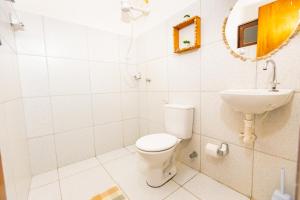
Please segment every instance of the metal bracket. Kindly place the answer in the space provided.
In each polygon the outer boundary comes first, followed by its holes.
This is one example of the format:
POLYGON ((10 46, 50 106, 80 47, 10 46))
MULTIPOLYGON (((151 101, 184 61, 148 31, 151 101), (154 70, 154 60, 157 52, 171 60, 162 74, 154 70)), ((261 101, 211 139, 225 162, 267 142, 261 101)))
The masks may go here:
POLYGON ((217 153, 218 155, 223 157, 229 154, 229 145, 226 143, 222 143, 218 150, 217 149, 217 153))

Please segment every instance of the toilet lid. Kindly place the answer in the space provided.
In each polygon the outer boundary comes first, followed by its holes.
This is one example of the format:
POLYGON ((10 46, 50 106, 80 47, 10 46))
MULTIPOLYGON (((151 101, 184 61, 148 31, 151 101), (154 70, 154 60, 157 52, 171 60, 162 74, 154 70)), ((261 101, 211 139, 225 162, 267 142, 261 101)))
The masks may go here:
POLYGON ((168 134, 162 133, 157 133, 159 134, 154 134, 145 136, 136 141, 136 146, 137 148, 143 151, 152 152, 157 152, 167 150, 175 146, 178 140, 176 137, 168 134))

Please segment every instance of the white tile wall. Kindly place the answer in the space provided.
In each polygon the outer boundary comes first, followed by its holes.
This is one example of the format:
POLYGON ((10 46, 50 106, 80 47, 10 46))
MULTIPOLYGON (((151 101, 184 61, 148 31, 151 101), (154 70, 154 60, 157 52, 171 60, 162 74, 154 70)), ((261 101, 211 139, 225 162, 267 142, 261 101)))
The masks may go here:
POLYGON ((94 93, 115 92, 120 92, 121 88, 120 87, 120 72, 119 67, 117 63, 99 62, 92 62, 90 63, 91 69, 91 82, 92 92, 94 93))
POLYGON ((0 86, 2 93, 1 91, 0 98, 0 102, 2 102, 14 99, 21 96, 20 83, 19 75, 18 71, 17 58, 15 53, 14 52, 7 43, 3 39, 3 43, 0 49, 0 57, 1 61, 0 70, 0 86))
MULTIPOLYGON (((242 129, 242 116, 234 112, 221 101, 218 92, 225 89, 267 87, 268 72, 260 70, 261 63, 243 62, 231 56, 222 41, 222 27, 224 18, 237 0, 218 1, 199 0, 137 38, 133 43, 133 49, 130 53, 130 59, 126 59, 129 38, 107 32, 43 17, 22 13, 27 24, 28 31, 17 35, 18 52, 20 53, 20 73, 23 97, 31 97, 24 100, 31 158, 32 170, 35 174, 87 158, 96 154, 102 154, 133 143, 141 135, 164 131, 164 114, 163 105, 168 103, 191 104, 195 106, 194 134, 192 138, 179 145, 178 158, 190 166, 203 172, 237 191, 249 196, 252 194, 255 200, 268 200, 278 181, 277 173, 281 167, 286 167, 288 175, 288 191, 293 193, 296 151, 298 136, 297 131, 299 127, 298 92, 290 105, 270 113, 267 119, 262 123, 260 115, 257 119, 257 142, 254 148, 242 144, 238 136, 242 129), (171 26, 180 21, 185 13, 199 15, 202 19, 202 49, 186 54, 176 55, 171 52, 173 44, 171 26), (202 151, 207 142, 215 143, 226 142, 230 143, 230 155, 223 160, 215 161, 207 158, 202 151), (138 72, 142 72, 142 79, 138 83, 131 77, 138 72), (190 159, 188 155, 194 151, 198 153, 197 159, 190 159), (270 174, 273 178, 269 179, 265 174, 270 174), (226 168, 226 173, 219 173, 226 168)), ((297 54, 299 37, 296 38, 273 58, 278 62, 280 87, 299 90, 298 69, 299 58, 297 54)), ((17 66, 9 69, 0 66, 0 81, 13 89, 0 94, 1 101, 17 97, 20 92, 18 85, 17 66), (10 79, 1 76, 2 73, 10 75, 10 79)), ((3 62, 16 66, 11 60, 14 56, 13 51, 0 52, 3 62)))
POLYGON ((120 121, 122 119, 121 108, 121 98, 120 93, 111 93, 109 94, 99 94, 93 95, 93 106, 94 120, 95 124, 103 124, 107 123, 120 121))
POLYGON ((50 98, 46 97, 43 97, 39 98, 32 98, 24 99, 24 105, 26 122, 27 132, 27 137, 30 138, 34 137, 38 137, 51 134, 53 133, 53 124, 51 110, 50 98))
POLYGON ((1 158, 5 180, 5 187, 7 199, 14 200, 23 200, 28 198, 28 193, 30 188, 31 176, 30 159, 26 133, 26 126, 23 103, 21 97, 22 95, 20 85, 19 69, 16 51, 15 37, 10 25, 10 16, 13 12, 11 7, 9 4, 1 1, 0 6, 0 38, 1 42, 0 49, 0 140, 1 158))
MULTIPOLYGON (((87 59, 88 57, 87 29, 86 27, 61 21, 48 18, 44 18, 44 27, 46 47, 47 56, 56 57, 72 58, 79 59, 87 59)), ((26 38, 23 39, 26 40, 26 38)))
POLYGON ((92 126, 93 123, 91 109, 91 96, 89 95, 75 95, 73 96, 60 96, 52 97, 53 114, 54 126, 54 130, 56 133, 84 127, 92 126))
POLYGON ((85 94, 90 92, 90 80, 89 65, 88 61, 70 60, 64 59, 48 58, 49 79, 50 91, 52 95, 60 95, 81 94, 85 94))
MULTIPOLYGON (((41 173, 75 162, 92 157, 96 154, 102 153, 134 143, 139 135, 139 126, 137 119, 139 110, 138 103, 138 82, 132 78, 138 72, 134 60, 126 60, 127 50, 130 42, 129 37, 119 35, 105 31, 93 29, 86 27, 24 12, 20 12, 20 16, 24 18, 26 25, 26 31, 16 34, 19 57, 21 85, 24 99, 28 140, 31 152, 31 161, 33 174, 41 173), (44 147, 49 148, 49 152, 45 151, 44 147), (50 160, 44 160, 47 156, 50 160)), ((20 90, 16 88, 0 95, 0 100, 8 99, 20 90)), ((0 79, 7 85, 15 79, 0 79)), ((133 47, 130 56, 135 58, 135 51, 133 47)), ((6 62, 10 61, 7 57, 8 53, 6 52, 6 62)), ((0 66, 0 72, 5 72, 0 66)), ((14 68, 9 69, 13 73, 14 68)))
POLYGON ((42 137, 30 139, 29 142, 29 146, 31 162, 31 166, 32 174, 35 175, 52 170, 56 168, 57 168, 56 152, 55 148, 54 137, 52 136, 45 136, 47 137, 42 137))
POLYGON ((122 107, 123 119, 126 119, 137 118, 139 114, 139 108, 138 110, 139 100, 138 93, 136 92, 130 92, 126 93, 122 93, 122 107))
POLYGON ((117 149, 122 147, 123 145, 122 127, 122 123, 118 122, 117 123, 113 123, 94 127, 95 137, 95 143, 96 153, 97 155, 117 149))
MULTIPOLYGON (((264 88, 269 87, 270 71, 264 71, 260 68, 264 61, 258 62, 244 62, 232 56, 222 41, 222 27, 225 18, 237 0, 218 1, 199 0, 153 28, 149 31, 140 35, 136 40, 138 68, 144 78, 140 81, 139 94, 139 115, 140 135, 164 131, 163 105, 167 103, 190 104, 195 106, 194 133, 192 139, 182 142, 179 146, 177 154, 178 159, 192 167, 199 170, 235 190, 248 196, 253 196, 255 200, 266 200, 271 198, 271 193, 279 182, 278 177, 272 174, 279 174, 280 165, 286 167, 288 175, 288 192, 293 193, 295 185, 295 180, 291 181, 295 172, 295 164, 297 153, 300 112, 298 106, 299 94, 297 93, 289 105, 269 113, 268 117, 256 116, 256 128, 257 140, 255 146, 243 144, 239 135, 243 130, 243 118, 242 114, 235 112, 221 100, 219 92, 226 89, 253 88, 264 88), (201 16, 202 46, 199 50, 178 55, 173 53, 173 45, 172 26, 180 22, 185 14, 197 15, 201 16), (218 144, 225 142, 229 143, 230 149, 229 155, 222 159, 215 160, 206 156, 204 152, 205 146, 208 142, 218 144), (189 154, 195 151, 199 156, 194 160, 189 158, 189 154), (150 78, 151 82, 145 80, 150 78), (269 174, 270 178, 264 174, 269 174), (274 165, 270 166, 273 161, 274 165)), ((277 54, 272 58, 278 63, 278 78, 281 83, 279 88, 290 88, 299 90, 299 57, 297 53, 299 49, 299 36, 297 36, 277 54)), ((199 192, 199 197, 203 198, 199 192)))
POLYGON ((95 156, 94 145, 93 129, 92 127, 90 128, 86 128, 68 132, 60 134, 55 135, 55 142, 57 150, 57 154, 58 164, 59 167, 63 166, 93 157, 95 156))
POLYGON ((17 50, 19 54, 38 55, 45 55, 44 34, 43 22, 43 18, 42 16, 27 14, 29 13, 19 11, 18 14, 19 17, 26 26, 25 29, 27 30, 25 31, 16 32, 16 38, 17 50))
POLYGON ((49 89, 48 72, 46 60, 44 57, 36 56, 20 55, 18 56, 20 75, 21 85, 22 89, 23 97, 27 97, 48 96, 49 94, 49 89))
POLYGON ((119 53, 118 49, 119 49, 118 39, 118 35, 103 31, 100 30, 90 29, 89 28, 88 33, 88 34, 89 56, 90 60, 98 61, 117 62, 119 58, 119 53))
POLYGON ((129 119, 131 120, 127 120, 123 121, 124 140, 124 142, 125 146, 134 145, 136 141, 139 137, 139 123, 138 119, 129 119))

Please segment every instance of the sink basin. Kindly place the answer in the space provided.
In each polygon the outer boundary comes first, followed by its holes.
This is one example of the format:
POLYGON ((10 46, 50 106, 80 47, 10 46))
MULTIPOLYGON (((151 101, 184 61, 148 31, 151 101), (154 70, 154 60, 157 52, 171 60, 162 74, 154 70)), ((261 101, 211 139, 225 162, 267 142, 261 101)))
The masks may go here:
POLYGON ((292 99, 294 91, 293 90, 285 89, 279 90, 275 92, 270 90, 264 89, 246 89, 242 90, 228 90, 221 92, 221 96, 224 101, 228 104, 236 111, 241 112, 245 114, 261 114, 265 112, 273 110, 282 106, 288 103, 292 99))

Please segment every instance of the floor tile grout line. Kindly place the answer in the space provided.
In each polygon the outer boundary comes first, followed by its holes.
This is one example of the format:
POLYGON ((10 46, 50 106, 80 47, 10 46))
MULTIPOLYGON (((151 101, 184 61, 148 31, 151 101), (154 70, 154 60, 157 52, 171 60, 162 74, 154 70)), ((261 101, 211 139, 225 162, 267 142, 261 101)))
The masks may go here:
MULTIPOLYGON (((104 163, 101 163, 97 157, 102 155, 97 155, 99 156, 96 156, 86 160, 80 161, 76 163, 75 163, 62 167, 46 172, 42 174, 37 175, 37 176, 42 175, 46 173, 48 173, 52 171, 56 171, 58 175, 58 177, 56 181, 58 180, 62 180, 67 178, 71 178, 69 177, 74 176, 82 173, 91 169, 93 169, 99 166, 100 165, 101 166, 108 163, 116 160, 121 158, 122 156, 109 161, 104 163), (77 163, 83 162, 88 160, 92 160, 90 159, 96 159, 96 160, 99 165, 91 167, 87 168, 88 169, 81 170, 71 175, 64 177, 63 176, 61 179, 60 174, 59 170, 66 167, 70 166, 74 164, 79 164, 77 163)), ((135 152, 132 152, 127 149, 125 150, 127 150, 129 154, 124 156, 129 156, 135 154, 135 152)), ((46 183, 48 184, 44 184, 38 187, 40 187, 45 186, 51 183, 46 183)), ((30 189, 34 189, 36 188, 32 188, 30 189)))
POLYGON ((129 195, 124 191, 126 190, 122 189, 122 187, 120 185, 113 177, 108 171, 103 164, 102 165, 98 159, 98 163, 99 162, 101 166, 104 170, 109 176, 116 185, 120 188, 123 193, 125 193, 125 196, 129 199, 127 200, 131 200, 129 198, 129 195))

